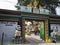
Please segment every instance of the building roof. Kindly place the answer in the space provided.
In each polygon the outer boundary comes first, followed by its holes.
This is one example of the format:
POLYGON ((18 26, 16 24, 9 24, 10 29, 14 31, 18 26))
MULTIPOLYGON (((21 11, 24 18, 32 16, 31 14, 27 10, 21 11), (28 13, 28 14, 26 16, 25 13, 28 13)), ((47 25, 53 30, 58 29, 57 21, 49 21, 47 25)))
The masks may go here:
POLYGON ((16 10, 10 10, 4 9, 0 9, 0 14, 8 14, 17 15, 21 15, 21 12, 16 10))
POLYGON ((56 15, 52 15, 40 14, 27 12, 23 12, 16 10, 10 10, 4 9, 0 9, 0 14, 5 14, 16 15, 22 15, 23 13, 26 14, 30 14, 37 15, 41 15, 48 16, 52 18, 59 18, 60 20, 60 16, 56 15))

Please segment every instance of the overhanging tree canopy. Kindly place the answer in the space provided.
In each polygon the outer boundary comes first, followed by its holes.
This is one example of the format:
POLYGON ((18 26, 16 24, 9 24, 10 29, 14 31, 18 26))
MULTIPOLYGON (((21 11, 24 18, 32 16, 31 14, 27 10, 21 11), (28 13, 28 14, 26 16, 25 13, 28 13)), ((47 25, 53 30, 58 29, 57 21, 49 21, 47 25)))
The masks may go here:
MULTIPOLYGON (((55 8, 60 5, 57 4, 60 4, 60 1, 58 0, 36 0, 38 3, 37 8, 39 8, 39 5, 43 6, 44 8, 50 10, 52 14, 56 14, 55 8)), ((26 6, 31 3, 33 5, 31 6, 35 6, 33 4, 35 0, 18 0, 18 3, 17 4, 21 5, 26 6)))

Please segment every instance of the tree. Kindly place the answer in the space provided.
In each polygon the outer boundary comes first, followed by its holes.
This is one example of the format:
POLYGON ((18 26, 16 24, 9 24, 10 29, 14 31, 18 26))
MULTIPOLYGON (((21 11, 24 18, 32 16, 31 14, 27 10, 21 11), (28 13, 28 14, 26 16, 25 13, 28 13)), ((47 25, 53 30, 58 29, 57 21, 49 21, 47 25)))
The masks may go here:
POLYGON ((18 2, 16 6, 15 6, 17 9, 18 11, 20 8, 20 6, 27 6, 30 2, 31 4, 33 0, 18 0, 18 2))
POLYGON ((60 4, 59 0, 41 0, 40 4, 44 6, 45 6, 46 9, 50 10, 52 14, 56 14, 56 10, 55 10, 58 5, 59 2, 60 4))
MULTIPOLYGON (((40 5, 46 9, 50 10, 52 14, 56 14, 56 11, 55 10, 58 5, 59 3, 60 5, 60 1, 58 0, 36 0, 38 3, 37 8, 39 8, 39 4, 40 5)), ((18 0, 18 3, 17 4, 26 6, 31 3, 33 7, 34 5, 33 4, 35 0, 18 0)))
POLYGON ((32 0, 18 0, 18 4, 21 5, 27 6, 31 1, 32 3, 32 0))

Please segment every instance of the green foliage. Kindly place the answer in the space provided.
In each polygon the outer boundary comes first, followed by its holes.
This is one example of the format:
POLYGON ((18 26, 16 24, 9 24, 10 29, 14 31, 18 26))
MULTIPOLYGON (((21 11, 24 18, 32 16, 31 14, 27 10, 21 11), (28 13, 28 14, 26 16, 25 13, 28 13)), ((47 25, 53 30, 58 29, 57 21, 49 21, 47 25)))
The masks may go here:
MULTIPOLYGON (((50 11, 54 14, 56 14, 55 8, 59 5, 57 4, 60 3, 59 0, 37 0, 38 3, 37 8, 39 8, 39 4, 40 5, 44 7, 47 9, 49 8, 50 11), (48 8, 46 8, 46 7, 47 7, 48 8)), ((21 5, 26 6, 31 3, 32 3, 32 6, 34 1, 35 0, 18 0, 18 4, 21 5)), ((18 9, 20 8, 18 7, 17 7, 18 9)))
POLYGON ((27 4, 28 4, 33 0, 18 0, 18 3, 21 5, 27 6, 27 4))

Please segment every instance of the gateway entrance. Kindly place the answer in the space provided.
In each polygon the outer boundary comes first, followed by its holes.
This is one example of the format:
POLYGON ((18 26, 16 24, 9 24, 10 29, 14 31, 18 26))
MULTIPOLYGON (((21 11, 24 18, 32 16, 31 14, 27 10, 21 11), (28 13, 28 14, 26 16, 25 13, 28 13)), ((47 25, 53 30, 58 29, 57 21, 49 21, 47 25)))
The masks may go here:
POLYGON ((25 19, 24 22, 24 35, 25 41, 28 45, 30 43, 35 44, 33 43, 37 44, 40 43, 44 43, 45 37, 45 24, 44 20, 35 20, 29 19, 25 19))

